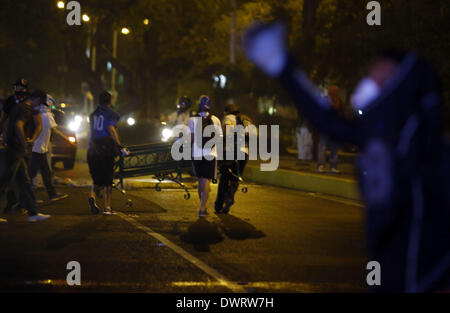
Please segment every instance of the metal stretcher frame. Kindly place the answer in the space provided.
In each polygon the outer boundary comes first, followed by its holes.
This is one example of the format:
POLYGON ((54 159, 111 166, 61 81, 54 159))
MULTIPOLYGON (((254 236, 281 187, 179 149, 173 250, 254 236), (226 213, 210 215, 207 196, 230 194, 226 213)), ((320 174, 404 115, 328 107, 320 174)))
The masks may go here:
POLYGON ((160 182, 167 180, 177 183, 185 192, 184 197, 186 200, 190 198, 189 190, 183 182, 182 174, 188 172, 192 167, 191 161, 187 160, 176 161, 172 158, 171 153, 172 142, 167 143, 154 143, 141 145, 129 146, 128 149, 131 153, 127 156, 120 156, 116 163, 114 178, 119 180, 118 184, 115 184, 115 188, 120 190, 124 195, 124 179, 126 178, 149 175, 153 175, 158 181, 155 187, 156 191, 161 191, 160 182))

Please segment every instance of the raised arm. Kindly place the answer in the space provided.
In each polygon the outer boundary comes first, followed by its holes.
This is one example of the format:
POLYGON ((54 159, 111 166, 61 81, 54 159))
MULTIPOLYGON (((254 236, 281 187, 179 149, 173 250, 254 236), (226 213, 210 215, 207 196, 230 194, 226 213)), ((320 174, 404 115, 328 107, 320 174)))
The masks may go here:
POLYGON ((327 99, 319 93, 318 89, 312 84, 304 73, 298 69, 292 58, 289 56, 285 42, 286 35, 284 26, 280 24, 271 24, 269 25, 258 25, 251 28, 246 34, 244 40, 244 50, 250 60, 259 68, 267 74, 280 80, 291 96, 295 103, 302 111, 310 122, 321 132, 335 140, 361 145, 362 141, 361 135, 354 122, 338 116, 327 99))

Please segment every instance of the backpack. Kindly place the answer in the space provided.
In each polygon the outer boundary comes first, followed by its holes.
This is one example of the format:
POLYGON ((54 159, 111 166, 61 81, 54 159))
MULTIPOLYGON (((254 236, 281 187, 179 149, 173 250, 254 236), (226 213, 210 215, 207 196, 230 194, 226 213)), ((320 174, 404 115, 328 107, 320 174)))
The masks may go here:
POLYGON ((211 125, 215 125, 214 124, 211 117, 214 115, 208 114, 204 117, 198 114, 194 115, 201 118, 202 128, 202 149, 207 142, 213 138, 213 135, 207 137, 203 136, 205 128, 211 125))

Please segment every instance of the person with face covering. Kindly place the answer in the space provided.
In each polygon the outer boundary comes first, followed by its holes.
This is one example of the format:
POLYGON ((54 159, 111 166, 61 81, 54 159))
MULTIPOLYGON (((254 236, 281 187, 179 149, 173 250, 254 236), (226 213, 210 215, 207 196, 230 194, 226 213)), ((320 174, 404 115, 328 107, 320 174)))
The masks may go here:
POLYGON ((414 53, 383 52, 376 57, 369 67, 367 75, 358 85, 352 97, 352 105, 359 117, 354 120, 347 120, 339 116, 328 99, 322 97, 303 72, 297 66, 287 50, 285 28, 282 24, 256 25, 247 31, 244 41, 244 49, 249 59, 267 74, 280 80, 298 106, 317 129, 337 142, 348 142, 357 145, 361 152, 357 162, 359 185, 365 204, 367 244, 370 260, 379 262, 382 274, 382 284, 369 287, 373 292, 421 292, 450 290, 450 225, 449 168, 444 160, 441 115, 442 100, 437 76, 432 68, 414 53))
MULTIPOLYGON (((26 101, 30 95, 28 81, 24 78, 18 78, 13 85, 13 89, 14 93, 9 97, 5 100, 1 111, 0 122, 0 133, 6 134, 6 129, 5 129, 8 119, 13 108, 20 103, 26 101)), ((4 209, 4 213, 8 214, 16 212, 19 212, 19 203, 12 188, 7 191, 6 196, 7 201, 6 206, 4 209)), ((37 116, 35 111, 33 111, 33 117, 37 116)), ((29 122, 28 126, 32 124, 29 122)), ((27 127, 28 130, 31 127, 27 127)))
POLYGON ((46 100, 46 94, 41 91, 36 91, 26 100, 15 104, 11 109, 5 126, 5 141, 6 145, 5 154, 5 162, 6 168, 0 176, 0 198, 4 195, 5 191, 12 188, 13 185, 17 187, 20 197, 18 197, 21 208, 25 208, 28 212, 28 222, 38 222, 50 218, 50 215, 41 214, 36 211, 36 201, 28 173, 28 167, 25 158, 28 148, 26 132, 26 126, 34 121, 34 107, 46 100))

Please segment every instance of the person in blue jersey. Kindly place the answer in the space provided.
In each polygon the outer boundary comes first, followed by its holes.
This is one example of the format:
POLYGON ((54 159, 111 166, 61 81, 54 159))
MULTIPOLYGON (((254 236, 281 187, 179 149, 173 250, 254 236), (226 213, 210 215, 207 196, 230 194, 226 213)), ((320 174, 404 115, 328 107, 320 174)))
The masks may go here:
POLYGON ((113 211, 111 208, 111 196, 113 180, 114 162, 115 156, 119 155, 122 148, 117 131, 117 126, 120 116, 116 112, 112 110, 111 103, 111 94, 105 91, 99 95, 99 104, 95 111, 89 116, 90 130, 90 137, 87 158, 89 169, 93 182, 89 199, 88 200, 92 214, 99 214, 99 208, 96 203, 96 194, 99 194, 101 188, 105 188, 105 206, 103 214, 107 215, 111 215, 113 211))

